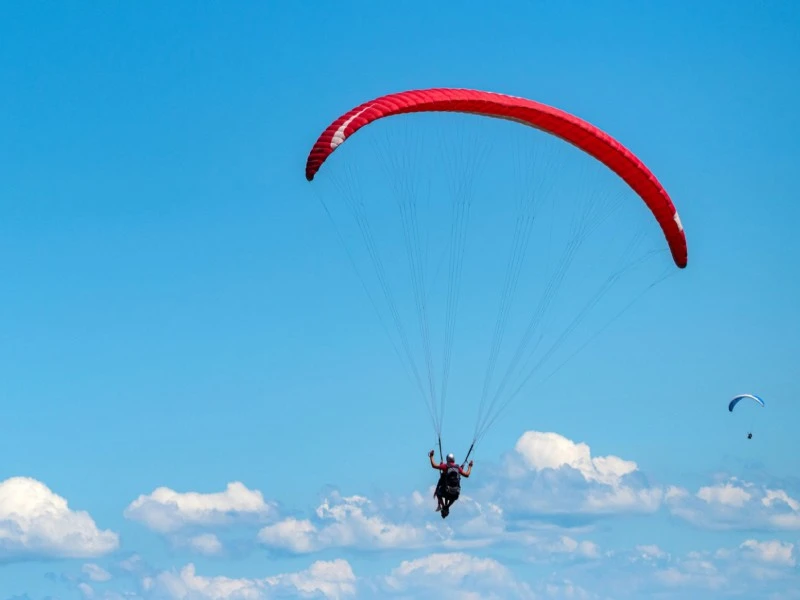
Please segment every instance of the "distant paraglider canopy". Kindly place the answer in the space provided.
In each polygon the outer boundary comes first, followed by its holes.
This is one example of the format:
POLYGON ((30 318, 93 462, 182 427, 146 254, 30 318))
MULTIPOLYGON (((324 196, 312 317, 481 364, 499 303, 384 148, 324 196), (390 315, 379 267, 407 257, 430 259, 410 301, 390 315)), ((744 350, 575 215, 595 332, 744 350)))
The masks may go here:
POLYGON ((765 406, 764 400, 758 396, 751 394, 742 394, 734 397, 730 402, 728 406, 729 412, 733 412, 734 408, 740 401, 744 399, 748 399, 752 400, 758 404, 762 407, 766 407, 765 406))
POLYGON ((370 100, 340 115, 322 131, 307 157, 305 173, 331 222, 412 386, 425 401, 440 445, 446 398, 458 396, 460 414, 469 398, 477 408, 473 447, 509 403, 533 382, 541 385, 656 284, 687 265, 687 244, 683 226, 667 191, 639 157, 608 134, 583 119, 559 109, 523 98, 480 90, 437 88, 394 93, 370 100), (588 318, 595 312, 609 311, 601 321, 588 318), (369 278, 362 266, 372 265, 374 273, 369 278), (570 348, 572 338, 584 339, 570 348))
MULTIPOLYGON (((732 413, 734 409, 741 401, 745 399, 753 401, 756 404, 761 407, 765 407, 765 401, 760 397, 753 394, 740 394, 731 399, 728 405, 728 410, 732 413)), ((754 419, 751 416, 750 425, 747 435, 747 439, 752 439, 753 435, 752 432, 754 419)))

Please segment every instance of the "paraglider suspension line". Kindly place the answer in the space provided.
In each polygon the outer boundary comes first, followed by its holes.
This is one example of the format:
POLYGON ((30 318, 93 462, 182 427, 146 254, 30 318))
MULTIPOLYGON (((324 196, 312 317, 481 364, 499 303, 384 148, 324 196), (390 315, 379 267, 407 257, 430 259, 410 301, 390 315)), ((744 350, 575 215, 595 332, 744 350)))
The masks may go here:
POLYGON ((471 444, 463 462, 461 466, 463 470, 463 468, 467 463, 472 452, 474 448, 475 441, 473 440, 471 444))

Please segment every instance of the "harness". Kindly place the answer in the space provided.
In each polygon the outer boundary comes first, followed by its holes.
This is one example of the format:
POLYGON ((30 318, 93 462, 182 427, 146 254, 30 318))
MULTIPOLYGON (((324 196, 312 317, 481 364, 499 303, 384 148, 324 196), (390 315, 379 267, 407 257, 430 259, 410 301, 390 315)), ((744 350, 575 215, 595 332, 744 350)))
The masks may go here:
POLYGON ((459 466, 454 463, 452 464, 448 464, 447 468, 444 474, 444 491, 449 495, 458 495, 460 492, 460 483, 461 475, 459 471, 459 466))

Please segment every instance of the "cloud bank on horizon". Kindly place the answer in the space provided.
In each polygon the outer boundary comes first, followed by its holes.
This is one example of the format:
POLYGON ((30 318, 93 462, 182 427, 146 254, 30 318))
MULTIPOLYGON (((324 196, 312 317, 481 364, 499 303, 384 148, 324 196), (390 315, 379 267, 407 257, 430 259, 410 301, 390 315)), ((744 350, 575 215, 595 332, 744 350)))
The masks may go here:
POLYGON ((288 511, 242 482, 232 481, 220 492, 204 493, 159 487, 134 499, 120 511, 128 521, 161 538, 166 547, 203 559, 174 565, 152 565, 114 531, 101 528, 88 513, 77 509, 43 483, 23 476, 0 482, 0 547, 5 561, 84 559, 80 567, 58 579, 86 598, 139 597, 143 598, 254 599, 290 596, 314 598, 444 597, 505 598, 621 598, 649 594, 680 598, 763 593, 764 597, 793 598, 788 589, 800 589, 797 567, 800 512, 799 490, 724 475, 693 490, 674 484, 652 483, 633 460, 616 456, 593 456, 589 445, 552 432, 526 431, 498 464, 486 467, 486 473, 468 481, 449 519, 443 521, 434 513, 433 486, 398 497, 328 492, 312 512, 288 511), (654 542, 643 519, 667 519, 704 534, 706 543, 716 534, 737 535, 740 541, 676 552, 654 542), (261 561, 258 574, 246 577, 225 576, 219 568, 228 561, 261 553, 307 561, 307 567, 291 572, 275 572, 261 561), (623 527, 630 516, 641 520, 634 526, 639 542, 627 547, 606 547, 596 539, 605 521, 623 527), (391 566, 379 573, 361 563, 371 557, 391 566))

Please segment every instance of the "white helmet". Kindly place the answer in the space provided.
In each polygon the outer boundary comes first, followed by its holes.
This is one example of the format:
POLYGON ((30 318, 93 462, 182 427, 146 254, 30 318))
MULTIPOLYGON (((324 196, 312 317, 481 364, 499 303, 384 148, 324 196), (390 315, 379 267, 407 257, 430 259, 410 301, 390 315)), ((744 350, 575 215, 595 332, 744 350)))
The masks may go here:
POLYGON ((448 454, 446 458, 448 463, 454 463, 455 461, 454 454, 450 453, 451 454, 448 454))

